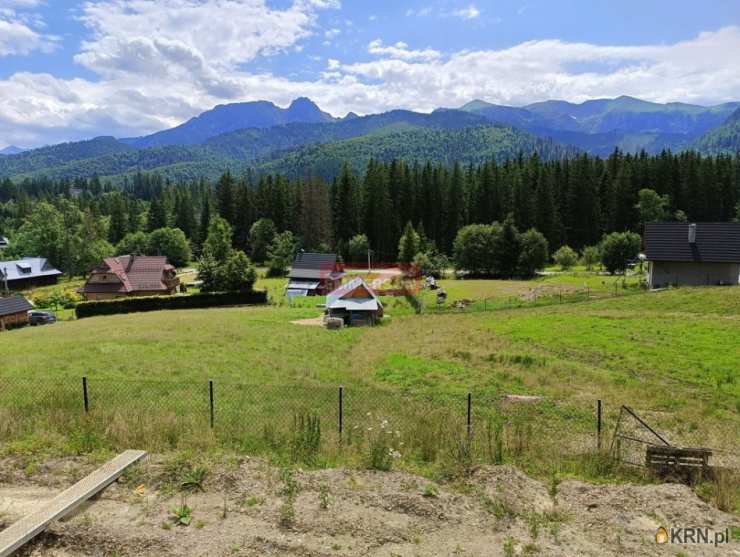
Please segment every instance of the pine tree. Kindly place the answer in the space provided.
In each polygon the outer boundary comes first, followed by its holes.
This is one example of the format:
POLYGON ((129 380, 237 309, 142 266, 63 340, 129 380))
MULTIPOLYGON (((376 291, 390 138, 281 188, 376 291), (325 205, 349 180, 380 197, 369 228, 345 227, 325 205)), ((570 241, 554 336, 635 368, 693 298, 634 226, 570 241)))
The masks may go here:
POLYGON ((158 196, 151 199, 147 221, 147 230, 151 232, 158 229, 168 227, 168 218, 165 203, 162 196, 158 196))
POLYGON ((216 195, 218 210, 218 214, 233 226, 235 222, 236 212, 236 201, 235 192, 236 186, 235 181, 231 174, 231 172, 227 170, 221 177, 218 182, 216 188, 216 195))
POLYGON ((108 234, 108 241, 112 244, 117 244, 126 234, 128 230, 128 222, 125 205, 125 201, 120 194, 115 194, 112 200, 110 219, 108 234))

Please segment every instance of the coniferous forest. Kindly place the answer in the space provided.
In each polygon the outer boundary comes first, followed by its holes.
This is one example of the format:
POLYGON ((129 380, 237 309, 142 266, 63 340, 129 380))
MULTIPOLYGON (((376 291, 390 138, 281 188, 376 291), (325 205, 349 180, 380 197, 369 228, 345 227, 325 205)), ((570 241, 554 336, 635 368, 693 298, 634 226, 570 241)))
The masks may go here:
POLYGON ((579 250, 598 243, 604 234, 615 231, 641 231, 644 220, 729 221, 740 217, 740 156, 703 156, 693 152, 631 155, 616 151, 606 159, 586 155, 555 161, 543 161, 537 155, 475 165, 370 161, 363 174, 355 174, 348 165, 329 183, 315 176, 293 181, 276 174, 223 174, 217 182, 172 183, 155 174, 138 174, 118 186, 97 180, 55 181, 38 178, 19 183, 0 181, 0 232, 10 238, 13 246, 4 256, 39 255, 48 257, 64 271, 79 273, 99 256, 115 252, 115 247, 132 234, 167 228, 180 228, 197 256, 213 215, 220 215, 233 226, 233 244, 260 262, 265 256, 263 237, 290 230, 303 248, 309 250, 338 250, 347 260, 349 240, 364 233, 377 261, 396 261, 400 238, 408 222, 441 253, 450 254, 458 230, 467 224, 502 222, 510 215, 519 230, 537 229, 547 238, 550 254, 564 244, 579 250), (641 190, 653 190, 650 211, 641 206, 641 190), (85 249, 96 250, 84 257, 77 253, 85 249), (47 253, 19 253, 31 249, 47 253))

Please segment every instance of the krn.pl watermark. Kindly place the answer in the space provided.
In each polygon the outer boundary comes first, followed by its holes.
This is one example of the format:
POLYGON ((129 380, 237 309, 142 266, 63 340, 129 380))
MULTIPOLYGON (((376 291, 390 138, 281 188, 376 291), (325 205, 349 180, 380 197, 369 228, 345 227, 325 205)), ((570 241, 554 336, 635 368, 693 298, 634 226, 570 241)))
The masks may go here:
POLYGON ((655 540, 657 544, 675 544, 682 545, 697 544, 718 546, 731 543, 731 532, 730 528, 723 530, 715 530, 705 527, 671 527, 667 529, 661 526, 655 533, 655 540))

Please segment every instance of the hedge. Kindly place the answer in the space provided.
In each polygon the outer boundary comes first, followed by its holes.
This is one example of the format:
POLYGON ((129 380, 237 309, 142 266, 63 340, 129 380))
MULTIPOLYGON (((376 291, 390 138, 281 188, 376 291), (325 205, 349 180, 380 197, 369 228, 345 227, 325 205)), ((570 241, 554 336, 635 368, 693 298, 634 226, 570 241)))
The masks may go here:
POLYGON ((127 313, 179 309, 191 309, 224 306, 263 304, 267 303, 267 291, 249 291, 247 292, 202 293, 187 295, 140 297, 123 298, 114 300, 80 302, 76 308, 76 315, 78 319, 92 316, 103 315, 123 314, 127 313))

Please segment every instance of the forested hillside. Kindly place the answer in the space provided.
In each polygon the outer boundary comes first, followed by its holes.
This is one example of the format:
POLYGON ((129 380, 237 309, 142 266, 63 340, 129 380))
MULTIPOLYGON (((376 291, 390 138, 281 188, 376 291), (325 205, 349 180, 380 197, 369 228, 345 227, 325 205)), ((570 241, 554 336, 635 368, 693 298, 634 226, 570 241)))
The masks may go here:
POLYGON ((515 126, 528 131, 540 137, 549 137, 559 142, 574 145, 592 154, 607 156, 616 148, 626 152, 638 152, 643 149, 655 155, 665 149, 676 151, 688 148, 698 137, 721 124, 740 104, 730 103, 707 107, 682 103, 653 103, 626 96, 613 99, 597 99, 578 104, 561 101, 545 101, 522 107, 510 107, 475 101, 467 104, 460 109, 488 118, 492 121, 515 126))
POLYGON ((578 154, 577 149, 560 145, 550 140, 541 139, 512 128, 500 126, 478 126, 456 130, 434 129, 409 129, 385 128, 374 133, 347 140, 304 147, 290 152, 284 156, 258 166, 259 170, 274 173, 282 173, 290 177, 315 175, 330 179, 339 174, 343 164, 347 163, 354 172, 361 172, 371 159, 387 162, 397 159, 408 161, 432 161, 446 165, 456 161, 462 164, 480 164, 489 160, 503 161, 515 157, 521 153, 536 153, 545 160, 554 160, 578 154))
POLYGON ((546 140, 539 140, 525 132, 495 126, 479 116, 460 111, 438 111, 430 115, 398 110, 382 114, 345 119, 337 122, 294 123, 263 128, 240 129, 211 138, 199 145, 172 145, 139 149, 111 138, 99 138, 85 142, 71 143, 35 150, 17 156, 0 158, 0 177, 19 179, 41 176, 51 179, 73 179, 97 176, 112 178, 135 174, 140 171, 154 171, 174 181, 196 180, 202 177, 215 180, 227 169, 240 174, 250 167, 256 171, 281 172, 294 176, 316 173, 328 179, 336 175, 342 160, 348 160, 358 172, 371 157, 389 161, 395 158, 416 159, 447 163, 457 159, 466 162, 481 162, 489 158, 503 159, 521 153, 528 155, 536 151, 545 159, 565 156, 576 152, 546 140), (314 149, 300 149, 313 144, 314 149), (398 133, 409 133, 404 137, 398 137, 398 133), (343 142, 355 138, 357 142, 343 142))
POLYGON ((740 108, 732 114, 722 126, 712 130, 700 138, 695 144, 695 148, 705 153, 712 154, 726 153, 731 154, 735 154, 740 152, 740 108))
POLYGON ((337 178, 327 182, 316 176, 309 179, 290 179, 281 174, 224 174, 217 182, 197 181, 174 184, 155 174, 137 174, 117 186, 99 179, 67 181, 35 179, 16 184, 6 179, 0 183, 0 232, 10 237, 12 246, 5 256, 36 255, 49 256, 56 265, 79 271, 91 259, 120 250, 130 252, 131 241, 120 244, 128 235, 171 227, 181 228, 197 254, 211 218, 217 212, 233 226, 235 245, 261 261, 265 257, 266 243, 278 232, 291 231, 305 249, 336 249, 348 258, 350 240, 364 234, 377 259, 395 261, 402 230, 408 222, 438 251, 449 254, 458 231, 467 224, 501 222, 511 215, 520 232, 534 227, 543 233, 552 252, 565 243, 576 249, 597 244, 605 233, 616 231, 642 231, 643 222, 659 220, 725 221, 740 217, 740 156, 704 156, 694 153, 653 156, 616 153, 604 160, 586 155, 547 161, 536 155, 471 165, 371 160, 359 174, 346 164, 337 178))

